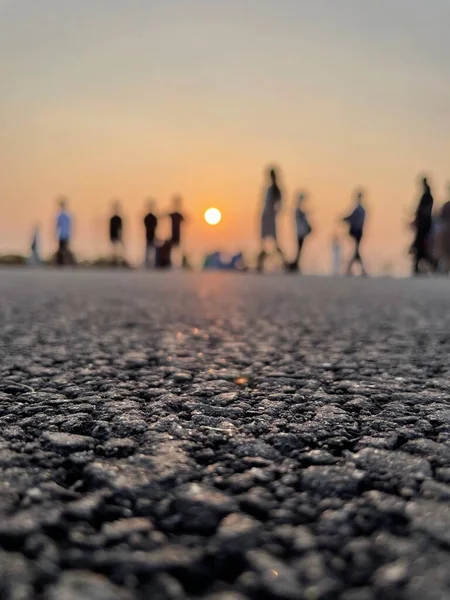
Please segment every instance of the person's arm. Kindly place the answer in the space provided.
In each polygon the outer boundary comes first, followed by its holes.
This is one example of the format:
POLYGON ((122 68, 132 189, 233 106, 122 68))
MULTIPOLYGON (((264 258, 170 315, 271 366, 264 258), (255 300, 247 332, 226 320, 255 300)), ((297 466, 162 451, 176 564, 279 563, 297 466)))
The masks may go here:
POLYGON ((308 217, 308 215, 305 211, 304 213, 304 218, 306 227, 308 231, 308 234, 312 232, 312 226, 308 217))
POLYGON ((351 224, 352 221, 354 217, 356 210, 356 208, 351 214, 343 218, 343 221, 347 223, 351 224))

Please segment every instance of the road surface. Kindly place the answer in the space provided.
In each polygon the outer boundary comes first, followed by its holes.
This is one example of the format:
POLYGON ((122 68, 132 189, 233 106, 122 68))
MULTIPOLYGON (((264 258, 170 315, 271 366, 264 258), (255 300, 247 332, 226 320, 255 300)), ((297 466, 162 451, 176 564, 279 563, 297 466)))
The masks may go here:
POLYGON ((450 598, 450 281, 440 280, 360 280, 221 274, 15 270, 0 270, 0 597, 11 600, 41 599, 50 600, 173 600, 201 598, 206 600, 444 600, 450 598))

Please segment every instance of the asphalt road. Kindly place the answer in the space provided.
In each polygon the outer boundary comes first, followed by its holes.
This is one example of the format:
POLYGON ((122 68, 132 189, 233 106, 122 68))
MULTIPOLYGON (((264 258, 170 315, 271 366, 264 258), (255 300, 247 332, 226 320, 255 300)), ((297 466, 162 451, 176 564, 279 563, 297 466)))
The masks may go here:
POLYGON ((173 600, 200 598, 210 600, 444 600, 450 598, 450 282, 442 280, 353 280, 250 275, 0 270, 0 599, 5 600, 173 600))

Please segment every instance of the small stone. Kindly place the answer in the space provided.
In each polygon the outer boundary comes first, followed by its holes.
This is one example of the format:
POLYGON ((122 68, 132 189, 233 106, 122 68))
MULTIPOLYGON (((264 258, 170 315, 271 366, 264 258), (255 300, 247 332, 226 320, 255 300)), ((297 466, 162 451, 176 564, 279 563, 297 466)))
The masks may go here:
POLYGON ((125 366, 130 369, 137 369, 142 368, 148 366, 149 361, 145 353, 139 352, 128 352, 124 357, 125 366))
POLYGON ((421 494, 426 498, 438 500, 444 502, 450 501, 450 485, 438 482, 431 479, 426 479, 423 483, 421 487, 421 494))
POLYGON ((295 572, 284 563, 262 550, 251 550, 246 555, 248 561, 252 569, 255 570, 258 576, 258 586, 261 592, 262 597, 267 594, 281 600, 297 600, 302 597, 303 588, 297 579, 295 572))
POLYGON ((316 542, 314 537, 307 527, 301 526, 295 527, 292 546, 295 551, 300 552, 307 552, 313 550, 316 546, 316 542))
POLYGON ((364 448, 354 455, 355 462, 357 467, 366 471, 369 478, 376 484, 378 488, 391 493, 393 489, 399 491, 404 488, 416 489, 427 477, 431 477, 432 473, 429 462, 421 458, 417 458, 406 453, 398 451, 391 451, 373 448, 364 448))
POLYGON ((42 437, 44 444, 49 446, 50 448, 63 454, 68 454, 88 450, 93 448, 95 444, 94 439, 90 437, 67 433, 51 432, 46 432, 42 437))
POLYGON ((357 494, 364 479, 364 473, 361 471, 344 467, 330 466, 310 466, 302 473, 302 484, 304 488, 314 493, 324 497, 337 496, 349 497, 357 494))
POLYGON ((111 438, 105 442, 103 446, 104 452, 106 456, 129 456, 136 450, 137 444, 133 439, 129 438, 111 438))
POLYGON ((105 495, 101 492, 97 492, 85 496, 78 500, 67 504, 65 508, 65 514, 70 517, 76 519, 88 521, 91 520, 94 514, 98 509, 105 495))
POLYGON ((418 455, 426 459, 440 467, 447 467, 450 463, 450 447, 444 444, 441 444, 429 439, 421 438, 419 439, 411 440, 402 447, 402 451, 418 455))
POLYGON ((219 524, 223 517, 237 509, 236 501, 232 498, 222 493, 210 488, 196 484, 191 484, 178 492, 175 504, 176 509, 181 516, 183 529, 187 531, 197 531, 214 530, 219 524))
POLYGON ((87 571, 71 571, 63 574, 58 582, 51 587, 47 595, 47 600, 132 600, 132 596, 129 592, 110 583, 106 578, 87 571))
POLYGON ((32 514, 24 513, 20 513, 7 519, 2 519, 0 522, 0 541, 4 543, 22 541, 30 535, 38 532, 40 528, 40 524, 37 518, 32 514))
POLYGON ((144 534, 149 532, 153 529, 153 525, 149 519, 143 518, 132 518, 128 519, 123 519, 105 524, 102 529, 102 532, 108 540, 116 542, 127 539, 130 535, 137 534, 144 534))
POLYGON ((180 383, 190 382, 192 379, 192 375, 188 373, 184 372, 177 372, 173 374, 173 378, 175 382, 180 383))
POLYGON ((408 579, 409 571, 407 563, 404 561, 399 560, 394 563, 391 563, 383 566, 378 569, 374 576, 374 582, 376 586, 386 591, 388 591, 400 586, 408 579))
POLYGON ((448 507, 445 503, 439 503, 423 500, 408 503, 406 509, 406 513, 412 522, 411 526, 415 530, 426 534, 436 541, 443 544, 450 545, 450 511, 448 507))
POLYGON ((261 523, 255 519, 246 515, 239 513, 233 513, 223 519, 217 532, 218 536, 226 539, 246 537, 248 534, 252 534, 261 527, 261 523))
POLYGON ((317 449, 304 453, 299 456, 299 460, 302 464, 306 466, 325 465, 335 465, 339 460, 330 453, 324 450, 317 449))
POLYGON ((263 442, 255 440, 256 441, 251 441, 239 443, 235 447, 234 452, 236 456, 243 458, 244 457, 254 457, 271 460, 276 460, 280 456, 278 452, 271 446, 263 442))

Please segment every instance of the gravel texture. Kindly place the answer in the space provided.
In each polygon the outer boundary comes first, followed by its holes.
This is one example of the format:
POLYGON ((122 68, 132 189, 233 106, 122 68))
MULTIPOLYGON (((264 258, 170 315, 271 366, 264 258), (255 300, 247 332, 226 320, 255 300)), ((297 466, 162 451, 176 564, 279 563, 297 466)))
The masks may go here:
POLYGON ((443 280, 360 280, 215 274, 2 270, 0 274, 0 594, 1 600, 180 600, 186 598, 210 600, 450 600, 450 282, 443 280))

